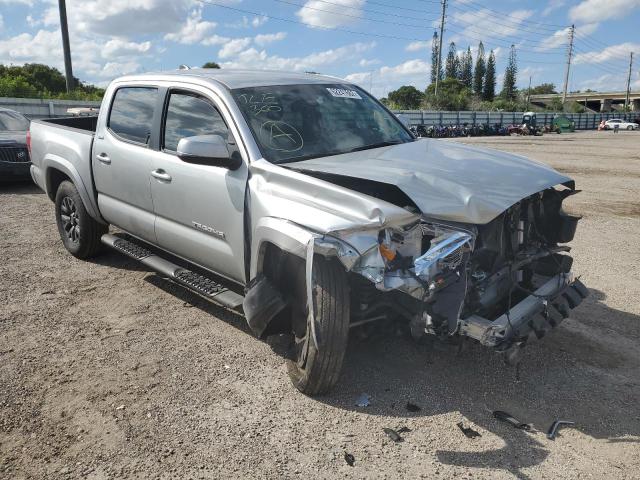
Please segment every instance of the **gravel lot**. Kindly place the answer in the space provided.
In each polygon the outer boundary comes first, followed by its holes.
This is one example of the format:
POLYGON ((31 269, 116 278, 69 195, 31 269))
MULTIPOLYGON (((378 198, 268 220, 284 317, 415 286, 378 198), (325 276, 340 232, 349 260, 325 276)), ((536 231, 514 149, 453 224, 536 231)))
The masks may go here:
POLYGON ((463 141, 527 155, 572 175, 583 192, 569 199, 569 208, 584 215, 574 242, 575 268, 592 294, 550 337, 528 347, 519 374, 489 350, 471 344, 463 350, 434 342, 418 346, 402 330, 355 331, 351 341, 340 384, 330 396, 309 399, 291 388, 278 348, 250 336, 242 317, 209 304, 152 274, 121 255, 108 253, 91 262, 79 262, 64 251, 53 220, 53 204, 32 186, 0 186, 0 478, 451 478, 640 478, 640 132, 594 132, 533 137, 477 138, 463 141), (492 410, 506 410, 534 427, 530 433, 494 420, 492 410), (564 428, 553 442, 544 433, 555 418, 575 420, 576 428, 564 428), (393 443, 382 429, 408 427, 402 443, 393 443), (457 428, 458 421, 478 431, 482 437, 469 439, 457 428), (370 395, 370 407, 355 407, 355 400, 362 392, 370 395), (343 452, 354 454, 355 466, 346 465, 343 452), (407 401, 421 406, 420 412, 406 411, 407 401))

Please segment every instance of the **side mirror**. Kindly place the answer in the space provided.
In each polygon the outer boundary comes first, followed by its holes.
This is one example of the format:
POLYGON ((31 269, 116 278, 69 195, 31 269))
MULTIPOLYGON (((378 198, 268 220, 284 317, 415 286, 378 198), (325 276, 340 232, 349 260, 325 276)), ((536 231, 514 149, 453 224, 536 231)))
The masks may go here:
POLYGON ((226 140, 219 135, 202 135, 182 138, 179 142, 177 148, 177 156, 182 160, 188 163, 217 166, 232 170, 236 170, 241 166, 242 160, 238 152, 230 154, 226 140))

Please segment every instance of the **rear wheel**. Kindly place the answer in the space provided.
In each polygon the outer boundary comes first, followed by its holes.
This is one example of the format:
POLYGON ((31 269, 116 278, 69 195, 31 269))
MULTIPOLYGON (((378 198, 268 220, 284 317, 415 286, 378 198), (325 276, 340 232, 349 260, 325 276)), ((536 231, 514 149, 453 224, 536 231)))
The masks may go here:
POLYGON ((350 316, 350 305, 348 281, 344 268, 336 260, 327 260, 321 257, 315 257, 313 263, 312 293, 315 331, 319 346, 317 349, 313 339, 311 322, 306 305, 306 282, 304 278, 304 269, 299 269, 299 273, 293 284, 297 286, 293 311, 293 332, 294 340, 291 358, 288 362, 288 370, 291 380, 298 390, 307 395, 319 395, 327 392, 337 383, 347 346, 350 316))
POLYGON ((94 256, 101 251, 100 237, 108 231, 108 226, 102 224, 93 219, 87 212, 76 188, 72 182, 63 180, 57 191, 55 201, 55 211, 57 227, 64 246, 74 256, 81 259, 86 259, 94 256))

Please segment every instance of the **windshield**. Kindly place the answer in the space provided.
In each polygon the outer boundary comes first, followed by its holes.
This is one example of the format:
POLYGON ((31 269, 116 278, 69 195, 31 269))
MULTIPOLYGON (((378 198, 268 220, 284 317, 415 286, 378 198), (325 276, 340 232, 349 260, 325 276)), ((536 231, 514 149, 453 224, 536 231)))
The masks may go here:
POLYGON ((396 117, 363 91, 351 85, 337 84, 303 84, 235 89, 232 93, 254 135, 263 156, 274 164, 332 155, 393 144, 413 141, 413 138, 396 117))
POLYGON ((0 111, 0 131, 27 131, 29 127, 29 121, 27 118, 16 112, 4 111, 0 111))

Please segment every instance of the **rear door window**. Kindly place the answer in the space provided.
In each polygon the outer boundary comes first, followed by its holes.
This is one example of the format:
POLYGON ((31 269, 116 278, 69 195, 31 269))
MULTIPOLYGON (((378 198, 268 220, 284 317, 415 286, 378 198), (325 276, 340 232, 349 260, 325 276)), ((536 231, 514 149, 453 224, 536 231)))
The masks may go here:
POLYGON ((144 145, 148 144, 151 134, 155 107, 157 101, 158 89, 149 87, 125 87, 117 90, 113 101, 109 118, 108 127, 114 134, 123 139, 144 145))
POLYGON ((168 151, 176 152, 179 141, 183 138, 202 135, 219 135, 228 140, 228 129, 216 107, 207 99, 199 95, 187 92, 171 92, 169 100, 165 120, 163 148, 168 151))

